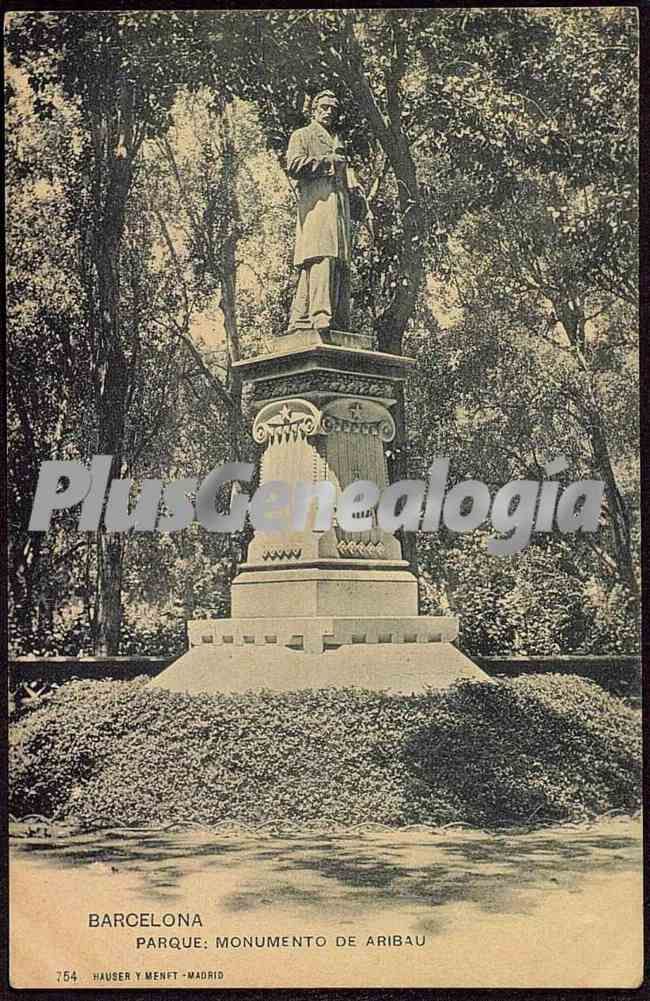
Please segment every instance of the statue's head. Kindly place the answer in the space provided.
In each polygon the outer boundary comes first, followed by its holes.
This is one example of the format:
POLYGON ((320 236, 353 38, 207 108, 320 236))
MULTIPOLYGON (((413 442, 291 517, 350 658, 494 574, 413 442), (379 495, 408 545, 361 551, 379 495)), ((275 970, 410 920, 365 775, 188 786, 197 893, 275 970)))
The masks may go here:
POLYGON ((332 91, 326 90, 320 92, 313 97, 311 105, 312 118, 323 126, 328 127, 332 126, 337 120, 339 109, 339 103, 335 95, 332 91))

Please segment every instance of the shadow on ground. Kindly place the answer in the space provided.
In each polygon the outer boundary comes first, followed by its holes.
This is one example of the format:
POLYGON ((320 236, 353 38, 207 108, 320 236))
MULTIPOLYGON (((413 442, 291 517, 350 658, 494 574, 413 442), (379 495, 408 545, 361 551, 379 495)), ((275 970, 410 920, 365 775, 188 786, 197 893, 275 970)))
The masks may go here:
POLYGON ((262 917, 301 913, 307 919, 328 915, 345 924, 375 912, 408 916, 415 929, 435 935, 443 930, 452 905, 468 905, 491 914, 530 914, 542 896, 558 889, 578 894, 587 877, 640 869, 640 825, 627 821, 590 827, 566 826, 530 833, 508 834, 462 831, 430 833, 396 831, 379 834, 304 835, 288 837, 253 835, 218 837, 206 831, 159 834, 89 835, 17 840, 13 847, 14 863, 27 862, 62 872, 72 868, 119 883, 154 906, 177 909, 187 899, 188 887, 203 879, 222 889, 217 902, 222 914, 262 917))

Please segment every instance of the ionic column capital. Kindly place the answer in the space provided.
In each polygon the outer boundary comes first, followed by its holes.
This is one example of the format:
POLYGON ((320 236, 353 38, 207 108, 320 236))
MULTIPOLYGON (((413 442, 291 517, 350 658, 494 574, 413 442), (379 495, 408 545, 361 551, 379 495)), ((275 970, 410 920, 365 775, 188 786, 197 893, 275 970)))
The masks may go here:
POLYGON ((315 405, 305 399, 288 399, 269 403, 260 410, 255 419, 252 432, 254 440, 259 444, 274 443, 287 443, 307 438, 320 433, 322 413, 315 405))
POLYGON ((385 443, 392 441, 396 433, 395 423, 388 409, 380 403, 354 398, 341 398, 328 403, 322 408, 321 425, 323 433, 328 434, 338 432, 367 435, 378 438, 385 443))

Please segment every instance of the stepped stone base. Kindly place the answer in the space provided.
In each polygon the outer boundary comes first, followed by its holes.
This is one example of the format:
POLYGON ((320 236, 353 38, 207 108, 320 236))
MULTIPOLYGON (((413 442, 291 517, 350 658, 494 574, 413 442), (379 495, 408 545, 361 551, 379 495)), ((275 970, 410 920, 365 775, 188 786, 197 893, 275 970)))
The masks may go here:
POLYGON ((474 679, 490 683, 491 679, 449 642, 425 643, 361 643, 341 646, 322 653, 310 653, 272 644, 244 646, 204 644, 195 646, 149 683, 148 687, 192 694, 241 692, 255 690, 289 691, 335 687, 352 687, 401 693, 420 693, 428 689, 444 689, 462 679, 474 679))
POLYGON ((329 615, 313 616, 261 617, 238 617, 230 619, 194 620, 188 623, 190 647, 209 644, 231 646, 278 646, 311 653, 320 653, 345 645, 376 644, 396 646, 417 643, 451 642, 458 636, 458 620, 452 617, 399 616, 373 617, 329 615))
POLYGON ((190 650, 151 682, 150 687, 190 693, 206 692, 223 693, 265 689, 285 691, 307 688, 352 687, 409 693, 423 691, 428 688, 442 689, 463 678, 490 681, 489 677, 452 644, 458 633, 458 620, 452 617, 414 616, 387 617, 330 616, 262 617, 198 620, 189 623, 190 650))

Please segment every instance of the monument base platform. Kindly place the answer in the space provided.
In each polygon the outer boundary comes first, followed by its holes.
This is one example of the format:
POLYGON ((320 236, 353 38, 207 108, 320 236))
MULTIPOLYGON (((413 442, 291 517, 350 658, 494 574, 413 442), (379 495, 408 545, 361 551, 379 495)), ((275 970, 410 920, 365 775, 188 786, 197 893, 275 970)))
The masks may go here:
POLYGON ((204 644, 195 646, 149 683, 149 687, 192 694, 205 693, 234 693, 255 690, 289 691, 335 687, 350 687, 409 694, 423 692, 427 689, 445 689, 461 679, 473 679, 491 683, 490 677, 449 642, 385 643, 343 645, 320 653, 311 653, 273 645, 258 646, 254 645, 235 646, 204 644))

